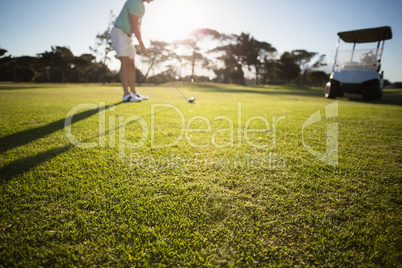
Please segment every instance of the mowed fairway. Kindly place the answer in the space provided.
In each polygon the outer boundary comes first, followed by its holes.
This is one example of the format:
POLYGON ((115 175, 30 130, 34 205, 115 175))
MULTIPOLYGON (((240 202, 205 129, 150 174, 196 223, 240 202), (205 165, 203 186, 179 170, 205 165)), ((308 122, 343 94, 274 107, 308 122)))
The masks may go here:
POLYGON ((401 191, 402 165, 402 90, 387 90, 379 102, 363 102, 358 99, 341 98, 337 102, 323 98, 323 90, 289 86, 246 87, 214 84, 176 84, 187 97, 194 96, 197 100, 191 105, 182 97, 173 84, 139 87, 139 91, 151 99, 138 103, 120 103, 122 91, 119 86, 78 85, 0 84, 0 267, 89 267, 100 266, 123 267, 239 267, 306 266, 329 267, 362 266, 401 266, 402 227, 401 191), (328 126, 336 129, 337 163, 327 164, 315 157, 311 152, 326 153, 328 126), (303 128, 304 124, 313 113, 319 116, 315 123, 303 128), (336 108, 329 117, 325 107, 336 108))

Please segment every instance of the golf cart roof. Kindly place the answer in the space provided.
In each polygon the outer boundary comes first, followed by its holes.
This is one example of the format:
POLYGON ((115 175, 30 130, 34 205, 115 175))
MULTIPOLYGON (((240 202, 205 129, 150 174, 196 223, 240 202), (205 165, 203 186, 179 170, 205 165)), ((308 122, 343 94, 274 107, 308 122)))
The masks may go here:
POLYGON ((344 42, 351 43, 362 43, 375 42, 379 41, 392 39, 392 32, 391 27, 387 26, 383 26, 383 27, 364 29, 357 30, 344 32, 339 32, 338 35, 344 42))

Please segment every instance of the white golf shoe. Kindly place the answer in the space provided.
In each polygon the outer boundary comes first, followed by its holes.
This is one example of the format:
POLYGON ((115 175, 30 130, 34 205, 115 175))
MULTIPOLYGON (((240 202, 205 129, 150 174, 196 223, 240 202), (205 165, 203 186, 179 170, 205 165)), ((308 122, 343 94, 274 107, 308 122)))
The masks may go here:
POLYGON ((136 96, 132 93, 130 93, 128 94, 123 96, 123 97, 122 101, 125 102, 141 102, 141 99, 136 96))
POLYGON ((133 94, 133 95, 142 100, 148 100, 148 96, 145 96, 137 92, 138 93, 133 94))

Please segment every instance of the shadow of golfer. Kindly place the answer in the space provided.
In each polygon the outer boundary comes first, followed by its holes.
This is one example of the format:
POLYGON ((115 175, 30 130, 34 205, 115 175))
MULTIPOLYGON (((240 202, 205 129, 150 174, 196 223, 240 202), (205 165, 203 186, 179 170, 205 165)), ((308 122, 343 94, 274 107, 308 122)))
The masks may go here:
MULTIPOLYGON (((39 153, 35 155, 15 160, 5 166, 0 168, 0 184, 2 184, 17 176, 22 174, 34 168, 38 165, 57 156, 67 151, 75 145, 69 144, 67 145, 51 149, 47 151, 39 153)), ((44 126, 26 130, 5 136, 0 138, 0 153, 4 153, 12 149, 22 146, 49 135, 65 128, 65 121, 70 118, 65 118, 48 124, 44 126)), ((74 124, 97 114, 103 109, 108 108, 106 107, 99 107, 95 109, 87 110, 80 113, 74 114, 70 121, 74 124)), ((117 106, 123 102, 120 102, 112 105, 117 106)))
MULTIPOLYGON (((0 138, 0 153, 3 153, 7 151, 18 147, 23 146, 38 139, 43 138, 51 134, 60 130, 64 129, 66 118, 53 122, 48 124, 44 126, 34 128, 26 130, 16 133, 5 136, 0 138)), ((76 123, 92 116, 98 113, 102 108, 106 109, 107 106, 85 111, 75 114, 72 123, 76 123)), ((120 103, 112 104, 116 106, 123 102, 118 102, 120 103)))
POLYGON ((47 151, 37 154, 33 156, 29 156, 21 159, 18 159, 1 168, 0 169, 0 185, 7 182, 15 177, 16 177, 29 171, 39 165, 67 151, 74 146, 68 143, 68 145, 51 149, 47 151))

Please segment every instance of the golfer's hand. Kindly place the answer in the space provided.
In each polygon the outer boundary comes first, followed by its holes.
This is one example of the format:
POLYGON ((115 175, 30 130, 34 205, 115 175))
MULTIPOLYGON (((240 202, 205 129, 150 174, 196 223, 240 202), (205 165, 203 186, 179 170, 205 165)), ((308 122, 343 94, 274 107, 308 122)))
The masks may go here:
POLYGON ((140 43, 141 47, 141 50, 146 57, 150 57, 149 56, 148 52, 143 43, 140 43))

